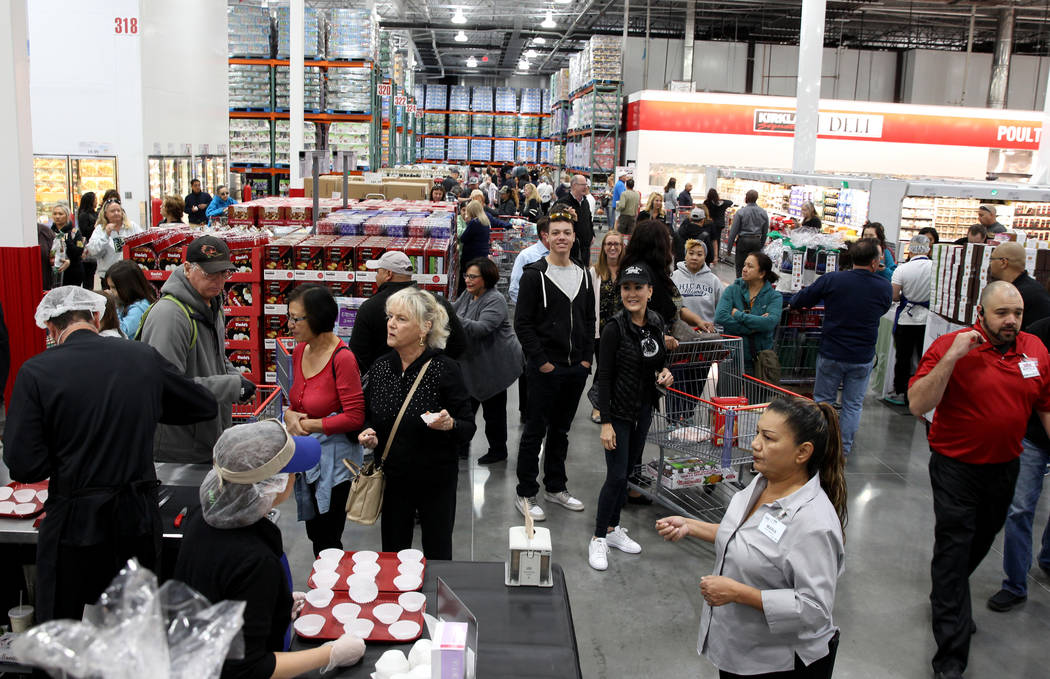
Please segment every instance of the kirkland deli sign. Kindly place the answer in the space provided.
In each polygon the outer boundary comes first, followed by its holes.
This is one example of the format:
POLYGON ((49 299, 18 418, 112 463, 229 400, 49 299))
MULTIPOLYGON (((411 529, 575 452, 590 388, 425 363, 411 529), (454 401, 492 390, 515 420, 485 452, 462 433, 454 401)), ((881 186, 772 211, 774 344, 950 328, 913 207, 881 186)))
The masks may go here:
MULTIPOLYGON (((824 136, 881 139, 883 128, 883 116, 849 113, 819 112, 818 134, 824 136)), ((753 132, 793 134, 795 130, 796 116, 794 110, 754 109, 753 132)))

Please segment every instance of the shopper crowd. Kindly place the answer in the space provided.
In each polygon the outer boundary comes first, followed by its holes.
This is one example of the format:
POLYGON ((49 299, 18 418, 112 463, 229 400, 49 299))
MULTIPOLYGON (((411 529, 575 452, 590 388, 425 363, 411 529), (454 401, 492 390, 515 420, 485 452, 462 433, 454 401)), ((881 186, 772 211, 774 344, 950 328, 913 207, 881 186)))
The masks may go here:
MULTIPOLYGON (((1050 294, 1025 271, 1025 249, 1009 241, 994 247, 974 326, 941 337, 922 352, 930 300, 932 228, 910 240, 907 259, 897 262, 880 223, 869 223, 848 250, 849 269, 825 274, 790 297, 777 290, 778 268, 764 251, 770 220, 753 189, 734 215, 714 188, 697 204, 691 183, 642 196, 630 174, 611 178, 607 205, 595 200, 583 175, 554 177, 517 167, 460 175, 455 169, 432 189, 431 200, 460 202, 460 295, 452 302, 416 287, 410 257, 394 250, 364 264, 375 272, 376 292, 360 307, 349 343, 334 335, 338 303, 323 285, 299 285, 288 298, 288 332, 296 341, 284 420, 232 426, 232 406, 251 401, 257 388, 226 359, 222 294, 234 269, 226 242, 210 234, 197 237, 158 294, 135 263, 121 260, 121 240, 141 229, 128 220, 118 195, 106 196, 96 214, 94 193, 83 196, 76 216, 60 203, 40 230, 46 293, 34 317, 56 346, 22 364, 14 383, 4 438, 4 461, 16 481, 52 480, 38 547, 37 619, 79 618, 130 556, 153 568, 161 556, 155 461, 211 465, 200 491, 201 508, 190 513, 174 574, 209 598, 246 600, 244 659, 227 661, 223 676, 284 676, 357 662, 364 644, 351 634, 321 649, 288 654, 284 633, 302 600, 284 577, 282 533, 265 516, 292 495, 314 553, 343 546, 347 501, 368 454, 384 471, 380 547, 384 552, 410 548, 417 523, 427 559, 451 559, 461 459, 468 458, 481 409, 487 450, 476 461, 487 466, 514 458, 517 487, 510 503, 534 521, 545 521, 554 507, 582 513, 594 502, 587 561, 598 572, 610 568, 610 549, 636 555, 644 549, 620 524, 627 503, 647 501, 628 487, 639 473, 647 434, 660 407, 687 419, 696 385, 676 384, 675 351, 698 332, 739 336, 745 372, 776 382, 775 332, 785 309, 824 308, 813 401, 784 396, 768 403, 750 443, 756 475, 732 500, 720 524, 665 516, 654 527, 668 541, 691 536, 715 544, 714 574, 702 578, 699 648, 722 676, 831 677, 840 637, 833 615, 836 586, 845 568, 846 460, 854 451, 882 319, 895 301, 893 390, 887 399, 919 417, 936 408, 929 431, 935 521, 931 603, 937 677, 962 677, 973 633, 968 580, 1005 524, 1004 584, 987 605, 1003 612, 1026 600, 1036 508, 1050 454, 1050 294), (604 452, 606 477, 597 497, 580 499, 569 489, 569 436, 589 436, 604 452), (493 230, 507 228, 507 216, 534 221, 538 241, 516 255, 506 298, 499 290, 500 270, 489 257, 493 230), (726 227, 737 278, 725 286, 712 269, 726 227), (507 392, 517 381, 522 427, 516 446, 508 443, 507 392), (592 432, 571 432, 589 379, 592 432), (600 208, 608 220, 594 264, 590 264, 600 208)), ((164 202, 164 221, 204 224, 233 202, 225 186, 212 199, 195 180, 190 196, 164 202)), ((982 206, 975 239, 999 231, 994 206, 982 206)), ((7 378, 7 339, 0 312, 0 381, 7 378)), ((799 227, 820 229, 820 218, 808 203, 799 227)), ((1050 523, 1037 562, 1050 573, 1050 523)))

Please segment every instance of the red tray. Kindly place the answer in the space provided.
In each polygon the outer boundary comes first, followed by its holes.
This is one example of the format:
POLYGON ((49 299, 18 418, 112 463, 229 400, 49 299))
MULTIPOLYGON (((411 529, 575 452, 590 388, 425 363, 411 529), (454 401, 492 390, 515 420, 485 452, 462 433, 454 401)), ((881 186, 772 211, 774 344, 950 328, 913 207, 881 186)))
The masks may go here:
MULTIPOLYGON (((358 616, 361 619, 370 619, 375 625, 371 633, 364 641, 369 642, 392 643, 409 643, 421 638, 425 625, 423 614, 426 609, 426 603, 421 610, 415 612, 403 611, 399 620, 412 620, 420 625, 420 633, 409 639, 396 639, 389 633, 387 625, 377 620, 373 615, 373 609, 378 605, 385 603, 398 603, 399 593, 389 592, 381 592, 372 603, 360 604, 361 610, 358 616)), ((317 614, 325 617, 325 624, 316 636, 306 636, 295 631, 300 638, 314 640, 335 640, 344 634, 343 624, 336 619, 332 612, 335 606, 342 603, 354 603, 345 591, 335 592, 332 600, 327 607, 320 609, 306 603, 300 615, 317 614)))
MULTIPOLYGON (((380 571, 376 576, 375 581, 380 593, 389 592, 399 593, 412 590, 406 590, 398 589, 394 584, 394 579, 400 575, 398 568, 400 561, 396 552, 380 552, 376 562, 380 567, 380 571)), ((332 589, 337 592, 345 592, 349 589, 345 578, 351 575, 354 563, 351 556, 356 552, 345 552, 336 569, 339 577, 332 589)), ((420 560, 424 567, 421 573, 421 585, 413 589, 418 592, 422 587, 422 580, 425 576, 426 568, 426 558, 420 560)), ((311 588, 316 588, 312 577, 316 571, 312 570, 308 583, 311 588)))
POLYGON ((0 502, 8 502, 18 504, 14 498, 13 493, 22 490, 34 490, 34 497, 28 502, 35 506, 31 511, 23 513, 16 513, 13 511, 0 511, 0 518, 4 518, 25 519, 34 517, 39 514, 44 510, 44 502, 39 499, 38 491, 47 491, 50 482, 46 480, 45 481, 29 484, 24 484, 12 482, 0 488, 9 488, 13 490, 12 495, 6 498, 0 500, 0 502))

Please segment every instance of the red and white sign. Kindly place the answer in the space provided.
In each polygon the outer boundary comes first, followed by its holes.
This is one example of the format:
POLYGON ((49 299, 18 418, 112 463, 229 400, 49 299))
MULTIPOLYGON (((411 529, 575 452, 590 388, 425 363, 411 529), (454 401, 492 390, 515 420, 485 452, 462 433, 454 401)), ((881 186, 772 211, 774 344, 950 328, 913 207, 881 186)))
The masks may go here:
MULTIPOLYGON (((818 138, 984 148, 1037 150, 1042 132, 1041 114, 1037 112, 1004 111, 867 102, 829 102, 820 111, 818 138)), ((795 123, 793 101, 787 98, 743 95, 691 94, 643 92, 631 95, 628 107, 627 130, 765 136, 793 135, 795 123), (646 98, 651 94, 669 98, 646 98)))
POLYGON ((407 102, 407 97, 404 95, 398 95, 394 97, 394 105, 400 107, 406 106, 407 102))
POLYGON ((414 103, 410 103, 406 105, 406 109, 407 113, 411 114, 415 114, 417 111, 417 105, 414 103))
POLYGON ((377 85, 377 92, 378 96, 391 96, 391 83, 381 83, 377 85))

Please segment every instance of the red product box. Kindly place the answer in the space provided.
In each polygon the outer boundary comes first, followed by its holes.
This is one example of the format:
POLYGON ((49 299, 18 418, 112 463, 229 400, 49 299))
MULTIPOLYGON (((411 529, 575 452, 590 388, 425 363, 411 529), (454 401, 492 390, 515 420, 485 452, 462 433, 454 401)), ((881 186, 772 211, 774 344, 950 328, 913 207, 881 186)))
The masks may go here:
POLYGON ((295 201, 283 207, 285 224, 291 226, 301 226, 308 227, 312 225, 312 217, 313 211, 312 200, 308 202, 304 201, 295 201))
POLYGON ((263 346, 266 348, 273 348, 278 337, 288 337, 287 314, 267 314, 262 317, 261 326, 261 331, 263 339, 263 346))
POLYGON ((225 316, 260 316, 262 309, 262 294, 261 285, 257 283, 231 282, 226 284, 226 291, 223 309, 225 316))
POLYGON ((294 251, 294 269, 301 271, 324 271, 325 249, 338 237, 334 236, 311 236, 297 244, 294 251))
POLYGON ((356 250, 366 239, 361 236, 339 236, 326 248, 325 261, 325 269, 329 271, 356 271, 356 250))
POLYGON ((264 369, 264 373, 276 373, 277 369, 276 349, 265 349, 263 353, 264 369))
POLYGON ((451 239, 436 239, 430 238, 427 242, 425 250, 425 254, 426 260, 424 273, 431 274, 443 274, 448 272, 448 268, 451 243, 451 239))
POLYGON ((406 243, 403 250, 412 263, 414 273, 425 273, 426 250, 427 238, 409 238, 406 243))
POLYGON ((354 296, 355 284, 349 281, 326 281, 325 285, 331 292, 334 297, 350 297, 354 296))
MULTIPOLYGON (((736 409, 736 407, 749 405, 748 399, 744 397, 714 397, 711 402, 716 406, 715 413, 712 440, 716 446, 725 445, 727 421, 727 411, 736 409)), ((729 435, 731 441, 735 440, 738 435, 738 422, 734 417, 732 431, 729 435)))
POLYGON ((231 226, 255 226, 257 223, 257 206, 253 201, 246 203, 236 203, 227 207, 228 224, 231 226))
POLYGON ((259 347, 258 334, 258 319, 247 316, 235 316, 228 319, 226 323, 226 349, 255 349, 259 347))
POLYGON ((283 226, 287 225, 287 219, 282 206, 279 201, 266 201, 268 202, 258 205, 256 209, 258 225, 261 227, 283 226))
POLYGON ((268 305, 285 305, 287 296, 295 286, 295 281, 277 280, 265 280, 262 285, 263 293, 263 304, 268 305))
POLYGON ((259 349, 226 349, 227 357, 236 369, 246 378, 258 384, 262 376, 262 365, 259 349))
POLYGON ((381 236, 366 237, 362 243, 358 245, 356 255, 356 263, 358 271, 367 271, 365 263, 370 260, 377 260, 387 249, 391 239, 381 236))
POLYGON ((294 247, 303 240, 303 236, 284 236, 272 240, 264 247, 263 264, 264 269, 279 270, 292 270, 294 266, 294 247))

